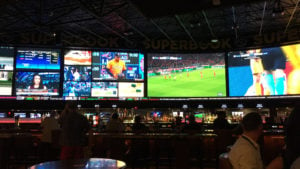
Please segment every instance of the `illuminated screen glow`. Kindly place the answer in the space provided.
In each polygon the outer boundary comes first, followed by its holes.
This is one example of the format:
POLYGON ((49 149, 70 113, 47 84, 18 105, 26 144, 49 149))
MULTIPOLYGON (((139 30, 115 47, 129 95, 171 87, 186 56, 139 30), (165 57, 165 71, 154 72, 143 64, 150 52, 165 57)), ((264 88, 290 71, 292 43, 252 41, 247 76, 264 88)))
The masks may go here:
POLYGON ((91 92, 93 97, 118 97, 118 83, 116 82, 93 82, 91 92))
POLYGON ((42 69, 59 70, 60 68, 60 54, 59 50, 39 49, 19 49, 17 50, 16 63, 16 68, 19 69, 42 69))
POLYGON ((92 79, 95 80, 107 80, 128 81, 143 81, 144 79, 144 54, 140 53, 122 52, 104 52, 98 51, 100 52, 93 52, 92 54, 93 58, 92 69, 92 79), (114 57, 118 54, 119 58, 114 57))
POLYGON ((84 96, 91 96, 91 82, 73 82, 67 81, 69 82, 64 82, 63 87, 63 96, 75 97, 84 96))
POLYGON ((65 66, 64 69, 64 81, 82 81, 87 82, 91 81, 91 67, 89 66, 81 66, 75 65, 77 66, 71 65, 73 66, 65 66))
POLYGON ((229 84, 229 88, 230 96, 259 96, 282 95, 287 95, 300 94, 300 43, 295 45, 291 45, 279 47, 257 49, 242 51, 230 52, 228 55, 228 66, 229 84))
POLYGON ((14 66, 14 59, 13 54, 14 52, 14 48, 10 47, 0 47, 0 95, 3 96, 8 96, 12 95, 12 82, 14 66))
POLYGON ((225 58, 224 53, 211 53, 209 54, 148 54, 148 69, 147 73, 148 77, 148 89, 147 87, 149 97, 218 97, 222 97, 226 96, 226 86, 225 63, 225 58))
POLYGON ((91 65, 91 51, 77 50, 69 50, 71 51, 67 51, 64 56, 64 64, 67 65, 91 65))
POLYGON ((144 83, 132 83, 120 82, 119 85, 119 97, 143 97, 144 95, 144 83))
POLYGON ((15 81, 16 95, 19 96, 24 96, 28 95, 33 96, 58 96, 59 94, 60 73, 58 72, 17 72, 16 74, 15 81))

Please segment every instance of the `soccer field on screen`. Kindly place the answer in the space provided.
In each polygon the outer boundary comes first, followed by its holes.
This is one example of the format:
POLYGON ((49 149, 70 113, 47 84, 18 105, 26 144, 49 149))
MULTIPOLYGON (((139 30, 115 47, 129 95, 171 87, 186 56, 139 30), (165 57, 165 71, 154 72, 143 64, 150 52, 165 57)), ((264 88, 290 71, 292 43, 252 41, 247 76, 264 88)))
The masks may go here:
POLYGON ((209 69, 193 70, 195 71, 176 73, 172 73, 170 77, 170 75, 164 75, 152 76, 148 77, 148 96, 151 97, 207 97, 226 96, 226 86, 225 69, 215 68, 207 68, 209 69), (200 76, 202 71, 202 77, 200 76))

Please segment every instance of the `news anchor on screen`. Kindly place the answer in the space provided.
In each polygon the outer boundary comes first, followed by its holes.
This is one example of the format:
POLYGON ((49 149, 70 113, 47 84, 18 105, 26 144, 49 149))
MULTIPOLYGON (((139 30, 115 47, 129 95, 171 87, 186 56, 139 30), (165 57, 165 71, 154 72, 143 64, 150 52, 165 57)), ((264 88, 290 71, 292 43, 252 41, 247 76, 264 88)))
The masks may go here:
POLYGON ((43 86, 43 81, 40 75, 36 74, 33 76, 32 84, 29 86, 28 85, 28 89, 47 89, 47 88, 44 84, 43 86))
POLYGON ((107 66, 106 69, 107 67, 107 72, 112 76, 113 76, 114 79, 118 79, 121 78, 119 79, 125 78, 126 65, 124 61, 119 58, 121 57, 117 54, 116 54, 114 59, 113 59, 109 61, 108 62, 107 66))

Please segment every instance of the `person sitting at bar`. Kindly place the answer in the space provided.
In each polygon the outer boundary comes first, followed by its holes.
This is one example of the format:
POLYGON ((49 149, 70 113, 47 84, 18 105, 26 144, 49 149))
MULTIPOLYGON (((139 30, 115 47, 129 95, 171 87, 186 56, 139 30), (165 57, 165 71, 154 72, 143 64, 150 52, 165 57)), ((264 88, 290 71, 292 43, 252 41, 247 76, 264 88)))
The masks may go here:
POLYGON ((124 130, 124 126, 120 119, 119 120, 119 116, 118 113, 113 113, 108 123, 107 122, 106 131, 109 132, 123 132, 124 130))
POLYGON ((202 126, 195 121, 195 117, 193 114, 189 116, 188 120, 188 124, 185 125, 183 129, 184 132, 193 133, 200 133, 202 128, 202 126))
POLYGON ((257 113, 248 113, 243 119, 241 123, 242 129, 243 127, 243 132, 242 136, 238 139, 232 147, 229 153, 229 159, 233 167, 233 169, 265 169, 263 168, 270 169, 282 169, 283 166, 279 163, 282 161, 280 157, 275 158, 267 167, 264 167, 260 152, 260 147, 258 143, 257 142, 262 134, 263 130, 263 126, 261 116, 257 113))
POLYGON ((62 139, 61 160, 72 159, 78 159, 83 158, 84 154, 84 146, 86 146, 88 142, 87 143, 88 137, 87 139, 86 133, 89 131, 90 127, 89 123, 86 117, 81 114, 77 111, 77 104, 74 103, 76 102, 67 102, 59 120, 62 128, 62 132, 61 135, 62 139))
POLYGON ((262 133, 263 129, 262 121, 260 115, 257 113, 248 113, 243 119, 241 123, 243 130, 243 134, 235 143, 232 147, 230 152, 229 153, 229 159, 233 167, 233 169, 263 169, 263 162, 261 158, 260 149, 260 148, 257 142, 262 133))
POLYGON ((226 117, 226 113, 225 111, 221 111, 217 113, 217 118, 214 120, 213 125, 213 126, 215 130, 230 129, 230 125, 227 120, 226 117))
POLYGON ((144 133, 148 132, 148 128, 144 125, 146 124, 141 123, 142 119, 141 116, 137 115, 136 117, 135 115, 135 122, 132 127, 132 131, 136 133, 144 133))
POLYGON ((178 116, 175 118, 175 123, 173 127, 174 132, 181 132, 183 128, 182 121, 182 117, 178 116))
POLYGON ((298 106, 293 110, 287 120, 286 126, 286 149, 284 155, 284 165, 285 169, 299 169, 300 167, 300 121, 300 107, 298 106))

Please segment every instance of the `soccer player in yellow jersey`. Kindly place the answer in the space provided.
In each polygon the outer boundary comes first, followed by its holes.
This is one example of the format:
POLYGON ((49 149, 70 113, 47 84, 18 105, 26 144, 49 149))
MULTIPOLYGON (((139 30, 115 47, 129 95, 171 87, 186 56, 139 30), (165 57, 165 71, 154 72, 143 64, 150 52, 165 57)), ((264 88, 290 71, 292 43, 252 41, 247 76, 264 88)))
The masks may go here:
POLYGON ((119 58, 121 57, 117 54, 116 54, 114 59, 110 60, 107 65, 108 73, 112 75, 114 79, 123 78, 124 78, 123 70, 124 71, 126 71, 126 66, 124 61, 119 58))
POLYGON ((288 76, 288 88, 287 93, 290 94, 299 94, 300 92, 300 54, 300 44, 296 44, 298 45, 293 45, 285 46, 281 47, 283 51, 287 57, 293 68, 289 75, 288 76))

